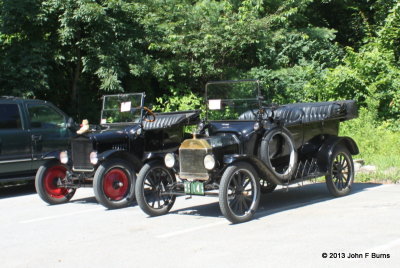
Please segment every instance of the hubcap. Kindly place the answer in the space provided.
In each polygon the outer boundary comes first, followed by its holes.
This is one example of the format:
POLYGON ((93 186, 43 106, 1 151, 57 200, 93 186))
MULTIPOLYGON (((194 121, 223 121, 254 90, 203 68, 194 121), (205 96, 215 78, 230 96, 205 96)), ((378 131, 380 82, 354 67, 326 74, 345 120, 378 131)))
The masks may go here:
POLYGON ((129 180, 128 176, 123 169, 116 168, 109 171, 105 174, 104 179, 103 187, 104 193, 110 200, 117 201, 122 200, 127 194, 129 186, 129 180))
POLYGON ((58 186, 58 182, 62 180, 62 179, 66 177, 66 168, 62 166, 55 166, 50 168, 49 168, 46 173, 44 179, 44 186, 46 191, 51 197, 56 198, 61 198, 65 197, 68 193, 68 189, 66 188, 62 188, 58 186))

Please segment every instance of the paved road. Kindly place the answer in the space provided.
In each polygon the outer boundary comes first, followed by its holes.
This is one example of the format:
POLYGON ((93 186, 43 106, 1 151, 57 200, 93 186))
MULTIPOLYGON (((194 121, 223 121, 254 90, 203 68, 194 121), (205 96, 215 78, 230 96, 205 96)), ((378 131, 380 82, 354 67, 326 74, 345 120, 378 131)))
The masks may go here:
POLYGON ((95 202, 92 189, 79 189, 71 203, 50 207, 40 200, 32 188, 24 188, 11 191, 0 190, 0 267, 189 267, 336 267, 340 266, 357 267, 400 267, 400 185, 355 184, 352 194, 342 198, 332 198, 328 193, 324 184, 319 183, 288 189, 278 189, 274 193, 263 196, 255 220, 243 224, 232 225, 222 217, 216 197, 198 197, 187 200, 183 197, 178 198, 171 212, 164 216, 149 219, 136 205, 125 209, 109 211, 95 202), (327 258, 321 257, 326 252, 327 258))

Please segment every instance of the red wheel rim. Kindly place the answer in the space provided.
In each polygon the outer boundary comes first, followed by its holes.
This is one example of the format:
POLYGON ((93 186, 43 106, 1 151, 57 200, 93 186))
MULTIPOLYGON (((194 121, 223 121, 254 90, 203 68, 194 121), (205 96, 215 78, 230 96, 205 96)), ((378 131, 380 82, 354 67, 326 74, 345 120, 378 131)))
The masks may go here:
POLYGON ((122 199, 126 196, 129 186, 129 181, 128 176, 122 169, 116 168, 109 171, 105 174, 104 179, 103 185, 104 193, 110 200, 118 201, 122 199))
POLYGON ((56 166, 49 168, 46 173, 44 179, 44 186, 46 191, 51 197, 56 198, 64 198, 68 193, 68 189, 64 188, 61 188, 57 186, 57 181, 66 177, 66 168, 62 166, 56 166))

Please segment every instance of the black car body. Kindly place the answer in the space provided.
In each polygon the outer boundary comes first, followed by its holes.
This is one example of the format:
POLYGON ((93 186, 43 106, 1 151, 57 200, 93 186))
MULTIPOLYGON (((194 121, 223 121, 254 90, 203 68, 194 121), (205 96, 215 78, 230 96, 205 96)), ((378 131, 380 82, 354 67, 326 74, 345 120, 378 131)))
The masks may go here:
POLYGON ((218 195, 222 212, 227 219, 234 223, 242 222, 251 219, 257 208, 261 192, 266 193, 274 190, 277 185, 288 185, 303 180, 325 176, 329 191, 337 197, 349 193, 354 176, 354 170, 351 155, 358 154, 358 147, 351 138, 338 136, 340 122, 357 117, 357 109, 354 101, 340 101, 278 105, 264 105, 258 81, 231 81, 229 82, 209 82, 206 87, 207 115, 206 120, 200 124, 198 135, 181 143, 178 154, 166 154, 165 163, 155 162, 146 164, 138 175, 136 190, 137 202, 146 213, 152 216, 161 215, 168 212, 172 206, 177 195, 218 195), (158 173, 163 175, 159 181, 151 183, 151 177, 158 173))
POLYGON ((72 119, 52 104, 46 101, 11 97, 0 97, 0 183, 4 183, 34 180, 37 169, 52 158, 47 155, 54 150, 64 150, 68 148, 68 143, 70 138, 75 135, 75 125, 72 119))
POLYGON ((36 185, 39 193, 43 200, 51 204, 56 204, 68 201, 78 187, 94 187, 96 199, 103 205, 111 209, 124 207, 130 204, 134 199, 134 187, 137 173, 148 159, 162 159, 166 152, 175 152, 184 138, 184 127, 189 124, 196 124, 199 120, 199 111, 194 111, 163 113, 153 113, 143 105, 145 93, 128 94, 108 95, 103 97, 103 104, 100 126, 91 129, 86 133, 77 136, 71 140, 71 147, 69 151, 53 152, 53 156, 57 158, 51 165, 43 166, 38 172, 36 178, 36 185))

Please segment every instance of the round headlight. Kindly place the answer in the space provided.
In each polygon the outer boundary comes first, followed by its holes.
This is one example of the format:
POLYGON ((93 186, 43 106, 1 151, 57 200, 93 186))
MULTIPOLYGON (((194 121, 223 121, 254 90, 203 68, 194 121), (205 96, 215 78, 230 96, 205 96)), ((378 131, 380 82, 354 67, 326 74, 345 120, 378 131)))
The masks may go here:
POLYGON ((96 151, 94 151, 90 153, 90 162, 94 165, 96 165, 98 162, 98 156, 96 151))
POLYGON ((256 130, 260 129, 260 124, 257 122, 256 122, 253 127, 254 130, 256 130))
POLYGON ((172 168, 175 164, 175 158, 174 154, 171 153, 167 153, 164 158, 165 166, 169 168, 172 168))
POLYGON ((60 162, 63 164, 67 164, 69 159, 68 158, 68 152, 66 151, 62 151, 61 153, 60 151, 59 159, 60 157, 60 162))
POLYGON ((213 155, 212 155, 209 154, 204 157, 204 167, 209 170, 211 170, 215 167, 216 161, 215 163, 215 159, 213 155))

